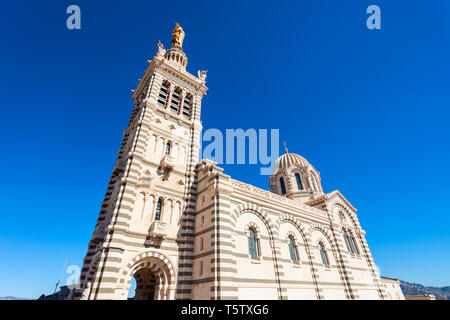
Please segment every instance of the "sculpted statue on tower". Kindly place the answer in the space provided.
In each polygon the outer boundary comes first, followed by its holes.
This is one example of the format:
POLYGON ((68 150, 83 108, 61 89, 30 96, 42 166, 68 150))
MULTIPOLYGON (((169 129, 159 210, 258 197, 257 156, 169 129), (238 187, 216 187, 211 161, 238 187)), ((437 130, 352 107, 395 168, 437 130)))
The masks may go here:
POLYGON ((172 33, 172 45, 177 46, 181 48, 185 35, 184 31, 178 23, 176 23, 176 25, 172 33))

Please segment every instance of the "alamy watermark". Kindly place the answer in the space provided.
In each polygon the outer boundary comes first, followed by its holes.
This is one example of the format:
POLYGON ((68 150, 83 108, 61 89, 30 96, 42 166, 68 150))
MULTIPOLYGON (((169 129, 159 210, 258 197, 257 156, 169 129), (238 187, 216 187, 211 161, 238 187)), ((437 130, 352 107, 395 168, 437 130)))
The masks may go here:
POLYGON ((204 131, 202 137, 202 144, 201 158, 213 160, 219 164, 259 164, 264 167, 260 168, 260 175, 270 175, 274 162, 279 158, 279 129, 255 129, 251 128, 244 131, 242 128, 234 129, 225 129, 225 136, 220 129, 211 128, 204 131))
MULTIPOLYGON (((77 5, 69 5, 66 10, 66 13, 71 15, 66 18, 66 25, 69 30, 81 30, 81 8, 77 5)), ((371 5, 366 8, 366 13, 371 15, 366 19, 366 25, 369 30, 377 29, 381 29, 381 8, 377 5, 371 5)))
POLYGON ((381 10, 379 6, 375 5, 371 5, 367 8, 366 13, 368 14, 372 14, 367 18, 366 25, 369 30, 377 29, 381 29, 381 10))
POLYGON ((66 285, 74 285, 78 283, 79 277, 81 272, 81 268, 77 265, 69 265, 66 270, 66 274, 68 274, 69 275, 66 280, 66 285))
POLYGON ((71 5, 67 7, 66 12, 66 13, 71 15, 67 17, 66 21, 66 25, 69 30, 77 30, 81 29, 81 10, 79 6, 77 5, 71 5))
POLYGON ((58 281, 57 282, 54 289, 54 294, 60 287, 63 272, 65 271, 66 276, 65 277, 65 282, 64 284, 64 280, 62 284, 66 286, 72 286, 79 287, 79 280, 81 272, 81 270, 80 266, 76 265, 69 265, 66 269, 67 261, 69 259, 66 259, 64 264, 58 277, 58 281))

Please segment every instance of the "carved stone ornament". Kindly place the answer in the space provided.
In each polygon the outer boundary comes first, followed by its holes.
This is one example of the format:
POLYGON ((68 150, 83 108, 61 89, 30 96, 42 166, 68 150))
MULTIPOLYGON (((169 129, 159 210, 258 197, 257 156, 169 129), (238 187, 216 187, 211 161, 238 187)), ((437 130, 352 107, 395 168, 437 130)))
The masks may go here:
POLYGON ((158 45, 158 50, 157 55, 164 56, 164 55, 166 52, 166 51, 163 46, 163 45, 159 40, 158 45))
POLYGON ((198 73, 198 77, 201 81, 205 81, 207 76, 207 72, 209 71, 205 70, 206 71, 199 70, 198 73))

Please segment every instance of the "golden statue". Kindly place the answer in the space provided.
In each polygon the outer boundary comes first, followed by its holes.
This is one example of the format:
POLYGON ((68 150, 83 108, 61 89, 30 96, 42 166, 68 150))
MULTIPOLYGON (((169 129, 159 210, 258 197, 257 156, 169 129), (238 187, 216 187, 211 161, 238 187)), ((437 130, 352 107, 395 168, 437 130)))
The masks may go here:
POLYGON ((183 30, 179 25, 177 22, 176 25, 172 33, 172 45, 177 46, 181 48, 185 35, 184 31, 183 30))

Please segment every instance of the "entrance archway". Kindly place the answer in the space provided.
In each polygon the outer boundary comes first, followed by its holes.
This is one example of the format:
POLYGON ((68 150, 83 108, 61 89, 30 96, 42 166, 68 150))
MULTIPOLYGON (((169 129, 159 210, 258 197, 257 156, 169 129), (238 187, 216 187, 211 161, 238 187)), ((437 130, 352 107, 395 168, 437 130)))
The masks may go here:
MULTIPOLYGON (((136 282, 136 286, 133 300, 155 300, 155 292, 157 292, 159 288, 160 283, 160 279, 158 275, 153 271, 149 268, 142 268, 135 271, 134 277, 136 282)), ((129 289, 132 290, 133 288, 129 289)))
POLYGON ((121 294, 123 298, 130 297, 130 299, 139 300, 159 300, 174 299, 175 297, 176 285, 175 272, 170 261, 167 257, 160 253, 149 251, 150 252, 141 253, 130 261, 123 273, 124 277, 122 281, 125 285, 123 293, 121 294), (132 279, 135 279, 135 284, 133 283, 132 279))

